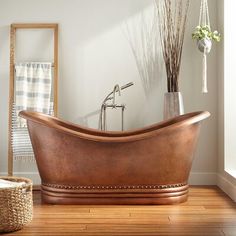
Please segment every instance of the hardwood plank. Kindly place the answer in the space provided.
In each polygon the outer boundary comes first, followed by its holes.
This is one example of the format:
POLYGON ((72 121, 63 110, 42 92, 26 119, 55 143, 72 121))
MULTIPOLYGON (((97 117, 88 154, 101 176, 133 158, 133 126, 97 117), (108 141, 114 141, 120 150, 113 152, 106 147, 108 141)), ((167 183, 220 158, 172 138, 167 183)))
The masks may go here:
POLYGON ((178 217, 184 214, 186 217, 193 216, 197 216, 201 217, 201 216, 205 217, 206 216, 213 217, 217 215, 221 215, 225 217, 231 217, 236 218, 236 210, 234 209, 213 209, 191 210, 193 209, 184 210, 180 208, 180 209, 159 210, 154 211, 132 212, 130 213, 130 217, 140 218, 144 217, 147 218, 151 218, 160 216, 169 215, 178 217))
POLYGON ((179 227, 173 227, 171 226, 167 228, 167 227, 160 226, 154 225, 141 225, 143 224, 137 225, 108 225, 94 224, 90 224, 92 225, 88 225, 86 231, 93 232, 120 232, 147 233, 152 233, 165 234, 163 233, 174 235, 174 233, 179 234, 193 235, 191 234, 194 233, 199 234, 201 233, 203 235, 207 233, 209 234, 216 235, 221 235, 223 234, 219 228, 211 229, 204 229, 193 227, 185 227, 187 228, 179 227))
POLYGON ((67 208, 63 209, 63 208, 58 211, 58 208, 53 208, 45 207, 43 210, 43 212, 41 208, 34 208, 34 215, 35 217, 39 215, 48 215, 52 216, 53 213, 54 216, 58 214, 60 215, 60 214, 64 215, 69 214, 88 213, 89 213, 89 209, 81 208, 70 209, 72 208, 65 209, 67 208))
POLYGON ((90 212, 93 213, 107 212, 106 213, 112 212, 116 212, 125 211, 131 213, 159 213, 161 214, 166 212, 168 213, 172 213, 181 211, 188 212, 195 212, 204 211, 205 209, 205 207, 201 206, 189 206, 173 205, 169 205, 165 206, 161 205, 162 206, 143 206, 139 207, 133 206, 135 207, 116 208, 105 208, 107 207, 99 208, 90 208, 90 212))
MULTIPOLYGON (((121 213, 123 212, 117 213, 91 213, 93 214, 89 213, 80 212, 80 214, 70 213, 67 212, 66 214, 64 213, 58 213, 54 214, 53 220, 58 219, 56 220, 65 219, 63 220, 70 219, 116 219, 120 218, 125 219, 130 217, 130 214, 128 213, 121 213)), ((51 214, 44 214, 39 213, 35 219, 47 219, 51 220, 52 217, 51 214)), ((168 218, 165 219, 168 220, 168 218)))
POLYGON ((48 232, 47 228, 38 228, 36 227, 32 230, 31 228, 27 227, 17 233, 19 235, 32 235, 30 234, 39 235, 190 235, 202 235, 210 235, 215 236, 220 235, 220 236, 224 235, 224 232, 218 228, 212 228, 207 229, 192 227, 185 227, 187 228, 179 227, 172 227, 167 228, 162 226, 152 225, 124 225, 116 224, 112 225, 100 224, 91 224, 86 226, 82 225, 76 227, 74 226, 65 228, 64 225, 56 228, 58 229, 53 228, 54 231, 48 232))
POLYGON ((166 216, 166 218, 157 218, 153 219, 147 218, 136 218, 138 219, 130 218, 94 218, 90 217, 88 218, 81 218, 75 219, 77 218, 61 219, 55 219, 53 218, 49 219, 41 218, 43 219, 35 218, 34 219, 34 225, 37 224, 37 225, 44 224, 60 224, 65 223, 84 224, 89 224, 93 223, 97 224, 101 223, 100 224, 106 223, 104 224, 115 224, 113 223, 122 224, 139 224, 143 223, 144 224, 148 224, 167 225, 169 224, 169 220, 166 216))
MULTIPOLYGON (((224 236, 224 234, 220 232, 207 232, 203 231, 199 232, 183 232, 179 233, 174 231, 174 232, 163 233, 151 232, 147 233, 129 232, 121 233, 123 232, 118 233, 114 232, 110 233, 103 232, 105 233, 91 232, 93 233, 84 232, 70 233, 72 232, 52 233, 39 233, 33 234, 33 235, 38 236, 36 235, 49 236, 93 236, 137 236, 144 236, 142 235, 149 236, 193 236, 224 236)), ((24 233, 26 232, 18 234, 18 235, 29 236, 31 236, 32 234, 30 233, 24 233)))

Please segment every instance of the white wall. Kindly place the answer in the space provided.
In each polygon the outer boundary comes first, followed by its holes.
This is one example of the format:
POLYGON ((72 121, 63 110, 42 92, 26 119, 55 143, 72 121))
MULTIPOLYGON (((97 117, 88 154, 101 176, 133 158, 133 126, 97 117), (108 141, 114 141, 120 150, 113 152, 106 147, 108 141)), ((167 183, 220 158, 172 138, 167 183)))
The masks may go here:
MULTIPOLYGON (((224 60, 222 64, 224 65, 224 113, 225 123, 224 127, 225 147, 225 168, 229 171, 236 170, 236 154, 235 147, 236 133, 231 131, 236 129, 236 109, 232 102, 236 100, 235 86, 236 88, 236 80, 233 78, 236 78, 235 64, 236 58, 236 53, 235 55, 236 49, 235 42, 234 38, 236 37, 236 31, 232 30, 234 27, 235 14, 236 2, 234 1, 225 1, 225 10, 227 13, 224 18, 224 60)), ((236 178, 236 172, 235 175, 236 178)))
POLYGON ((236 202, 236 179, 231 176, 227 171, 234 169, 235 171, 235 137, 234 139, 235 131, 235 116, 236 112, 234 103, 235 101, 235 91, 234 93, 235 75, 234 69, 235 59, 234 61, 235 56, 234 52, 236 49, 234 40, 233 19, 235 15, 234 7, 236 2, 232 0, 223 1, 225 0, 217 0, 218 8, 218 26, 219 30, 224 34, 222 43, 218 47, 218 62, 217 66, 218 70, 218 84, 219 82, 218 91, 218 118, 219 116, 218 125, 218 174, 217 185, 231 197, 236 202))
MULTIPOLYGON (((211 53, 207 56, 208 70, 208 94, 201 94, 201 88, 202 54, 197 50, 195 41, 191 40, 190 36, 199 19, 199 9, 200 1, 195 1, 191 1, 191 7, 189 15, 188 27, 186 34, 186 39, 183 57, 182 76, 181 84, 185 103, 186 111, 203 110, 207 110, 211 113, 211 117, 203 123, 198 147, 195 155, 195 159, 192 170, 197 176, 202 176, 202 183, 214 184, 216 180, 217 158, 218 154, 217 149, 217 115, 217 91, 218 87, 217 82, 217 76, 216 65, 217 61, 216 54, 216 44, 214 44, 211 53)), ((217 22, 216 14, 217 10, 215 0, 208 1, 211 20, 211 25, 212 29, 217 28, 216 22, 217 22)), ((197 184, 199 179, 197 178, 197 184)))
MULTIPOLYGON (((146 100, 132 53, 122 28, 124 22, 134 20, 143 10, 148 11, 153 2, 149 0, 102 0, 98 1, 86 0, 43 0, 39 1, 33 0, 0 0, 0 92, 1 96, 0 103, 0 112, 1 116, 0 123, 0 173, 7 172, 7 142, 8 108, 9 64, 9 27, 11 23, 55 22, 59 24, 59 116, 70 121, 96 128, 98 124, 98 112, 102 99, 117 83, 121 85, 133 80, 135 85, 122 94, 120 101, 127 105, 125 126, 128 130, 157 122, 162 119, 163 101, 163 95, 166 90, 165 77, 162 70, 157 76, 159 81, 149 97, 146 100), (91 113, 95 115, 87 117, 91 113)), ((216 50, 215 45, 208 59, 209 93, 205 95, 201 94, 201 56, 191 38, 191 33, 198 22, 200 1, 193 0, 191 4, 186 33, 180 79, 180 87, 184 97, 185 111, 206 110, 210 111, 212 115, 203 125, 199 143, 196 153, 191 176, 191 183, 198 184, 216 184, 217 158, 217 85, 216 60, 216 50)), ((40 45, 36 50, 38 54, 30 55, 30 60, 46 60, 45 47, 51 48, 45 41, 51 41, 50 34, 41 37, 40 45)), ((32 164, 24 163, 15 163, 15 171, 23 175, 34 176, 24 172, 35 172, 36 168, 32 164)), ((23 47, 29 44, 32 38, 23 36, 18 42, 20 49, 18 48, 19 58, 25 58, 23 47)), ((213 29, 216 24, 216 0, 209 0, 213 29)), ((109 122, 110 128, 117 129, 119 120, 109 122)))

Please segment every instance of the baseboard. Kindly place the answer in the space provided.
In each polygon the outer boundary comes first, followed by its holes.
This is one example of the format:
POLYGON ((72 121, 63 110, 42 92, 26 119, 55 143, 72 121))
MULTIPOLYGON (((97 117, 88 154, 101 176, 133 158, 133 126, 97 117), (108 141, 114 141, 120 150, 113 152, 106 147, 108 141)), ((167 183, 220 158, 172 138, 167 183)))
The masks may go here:
MULTIPOLYGON (((33 185, 40 185, 41 183, 41 182, 38 172, 14 172, 14 176, 23 177, 25 177, 31 179, 33 181, 33 185)), ((0 176, 6 176, 9 174, 6 172, 0 172, 0 176)))
MULTIPOLYGON (((217 183, 217 174, 213 172, 192 172, 190 173, 189 184, 192 185, 216 185, 217 183)), ((40 185, 41 183, 41 181, 38 173, 36 172, 16 172, 15 171, 14 176, 24 177, 28 178, 32 180, 34 185, 40 185)), ((1 177, 2 176, 6 176, 8 174, 5 172, 0 172, 1 177)))
POLYGON ((218 187, 220 187, 235 203, 236 201, 236 185, 226 178, 220 174, 218 174, 217 179, 217 183, 218 187))
POLYGON ((217 183, 217 173, 213 172, 191 172, 190 175, 189 180, 189 184, 192 185, 216 185, 217 183))

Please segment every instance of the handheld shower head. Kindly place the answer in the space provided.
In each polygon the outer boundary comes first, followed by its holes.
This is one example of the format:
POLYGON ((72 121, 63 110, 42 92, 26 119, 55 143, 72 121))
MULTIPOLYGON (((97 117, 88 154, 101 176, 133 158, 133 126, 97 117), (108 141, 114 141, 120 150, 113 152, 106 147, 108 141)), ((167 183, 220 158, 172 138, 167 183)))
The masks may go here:
POLYGON ((120 89, 122 90, 127 88, 135 84, 132 82, 130 82, 122 86, 121 87, 120 89))

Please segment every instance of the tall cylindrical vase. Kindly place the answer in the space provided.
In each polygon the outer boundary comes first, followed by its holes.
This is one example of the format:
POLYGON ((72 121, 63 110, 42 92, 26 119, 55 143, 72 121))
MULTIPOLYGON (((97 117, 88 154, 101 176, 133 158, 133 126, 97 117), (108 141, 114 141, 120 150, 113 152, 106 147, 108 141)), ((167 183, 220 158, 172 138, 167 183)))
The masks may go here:
POLYGON ((164 96, 164 120, 172 118, 176 116, 178 116, 184 114, 184 110, 182 94, 179 92, 166 92, 164 96))

